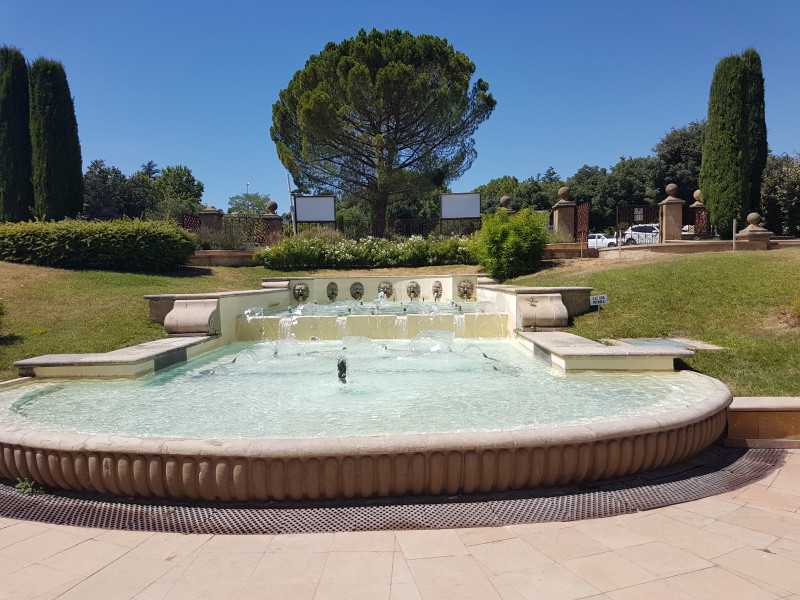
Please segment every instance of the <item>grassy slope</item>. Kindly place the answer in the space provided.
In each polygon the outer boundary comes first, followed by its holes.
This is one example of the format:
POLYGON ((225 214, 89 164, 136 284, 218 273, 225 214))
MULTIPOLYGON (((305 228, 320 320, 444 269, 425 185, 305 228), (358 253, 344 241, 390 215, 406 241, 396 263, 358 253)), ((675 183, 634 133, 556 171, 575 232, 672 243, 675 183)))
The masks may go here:
POLYGON ((800 295, 800 248, 765 252, 714 253, 667 257, 638 263, 632 261, 614 262, 605 266, 589 260, 584 270, 576 264, 545 271, 516 281, 529 285, 585 285, 593 287, 595 294, 607 293, 610 304, 600 313, 593 312, 577 318, 570 331, 592 339, 676 335, 686 336, 725 347, 724 351, 698 351, 687 366, 726 382, 734 395, 800 395, 800 327, 790 325, 785 315, 787 305, 800 295))
POLYGON ((103 352, 164 337, 163 327, 150 321, 148 314, 148 302, 141 297, 147 294, 172 293, 191 293, 260 288, 261 278, 275 273, 259 268, 188 268, 169 275, 154 275, 97 271, 74 271, 0 262, 0 295, 7 311, 0 334, 0 381, 18 376, 13 361, 44 354, 88 352, 103 352))

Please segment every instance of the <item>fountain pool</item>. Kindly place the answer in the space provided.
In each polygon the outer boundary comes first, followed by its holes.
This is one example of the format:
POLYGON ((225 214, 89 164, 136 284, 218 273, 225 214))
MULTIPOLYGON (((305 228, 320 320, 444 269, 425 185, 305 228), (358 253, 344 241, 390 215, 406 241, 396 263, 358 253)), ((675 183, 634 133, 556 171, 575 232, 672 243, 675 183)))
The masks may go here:
POLYGON ((103 381, 45 381, 0 388, 0 478, 31 478, 51 487, 132 496, 183 499, 253 501, 501 491, 611 478, 676 462, 708 446, 723 432, 730 395, 724 385, 707 377, 685 373, 556 373, 515 342, 459 340, 450 332, 432 331, 410 340, 371 340, 353 337, 338 341, 238 343, 140 379, 103 381), (347 359, 346 384, 339 381, 338 357, 347 359), (559 415, 570 397, 578 412, 559 415))

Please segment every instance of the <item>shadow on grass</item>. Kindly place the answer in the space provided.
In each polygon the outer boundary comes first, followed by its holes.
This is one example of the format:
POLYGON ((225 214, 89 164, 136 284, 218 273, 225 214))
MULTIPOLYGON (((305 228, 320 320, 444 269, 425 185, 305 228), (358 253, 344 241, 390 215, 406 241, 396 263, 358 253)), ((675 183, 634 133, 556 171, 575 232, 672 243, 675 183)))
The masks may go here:
POLYGON ((177 278, 190 278, 206 276, 212 276, 213 272, 211 268, 207 267, 184 267, 169 271, 160 271, 146 274, 166 276, 177 278))
POLYGON ((23 341, 23 337, 12 333, 4 334, 0 333, 0 346, 10 346, 19 343, 23 341))

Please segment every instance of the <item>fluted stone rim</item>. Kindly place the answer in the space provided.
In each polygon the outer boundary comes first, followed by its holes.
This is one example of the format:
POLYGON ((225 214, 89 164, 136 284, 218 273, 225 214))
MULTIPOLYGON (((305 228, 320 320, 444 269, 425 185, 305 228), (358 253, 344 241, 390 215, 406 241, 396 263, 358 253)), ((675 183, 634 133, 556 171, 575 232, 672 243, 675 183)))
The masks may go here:
POLYGON ((234 501, 250 501, 454 493, 486 492, 569 484, 621 476, 677 463, 709 446, 725 431, 725 411, 732 397, 721 381, 694 373, 714 384, 710 395, 694 406, 664 414, 589 425, 531 428, 501 431, 305 439, 182 439, 76 434, 0 426, 0 477, 33 479, 49 487, 127 496, 234 501))

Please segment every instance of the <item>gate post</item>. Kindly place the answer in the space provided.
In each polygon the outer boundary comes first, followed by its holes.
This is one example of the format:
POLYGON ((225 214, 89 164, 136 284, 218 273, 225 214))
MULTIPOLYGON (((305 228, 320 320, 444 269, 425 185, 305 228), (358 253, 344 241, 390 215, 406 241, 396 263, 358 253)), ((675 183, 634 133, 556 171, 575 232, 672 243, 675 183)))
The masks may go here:
POLYGON ((570 192, 569 188, 565 186, 558 190, 559 201, 553 207, 553 223, 555 231, 566 234, 574 239, 575 235, 575 211, 576 203, 569 200, 570 192))
POLYGON ((668 197, 659 203, 659 221, 660 243, 664 243, 671 240, 682 240, 683 213, 683 206, 685 202, 674 195, 677 191, 677 184, 668 184, 665 189, 668 197))

